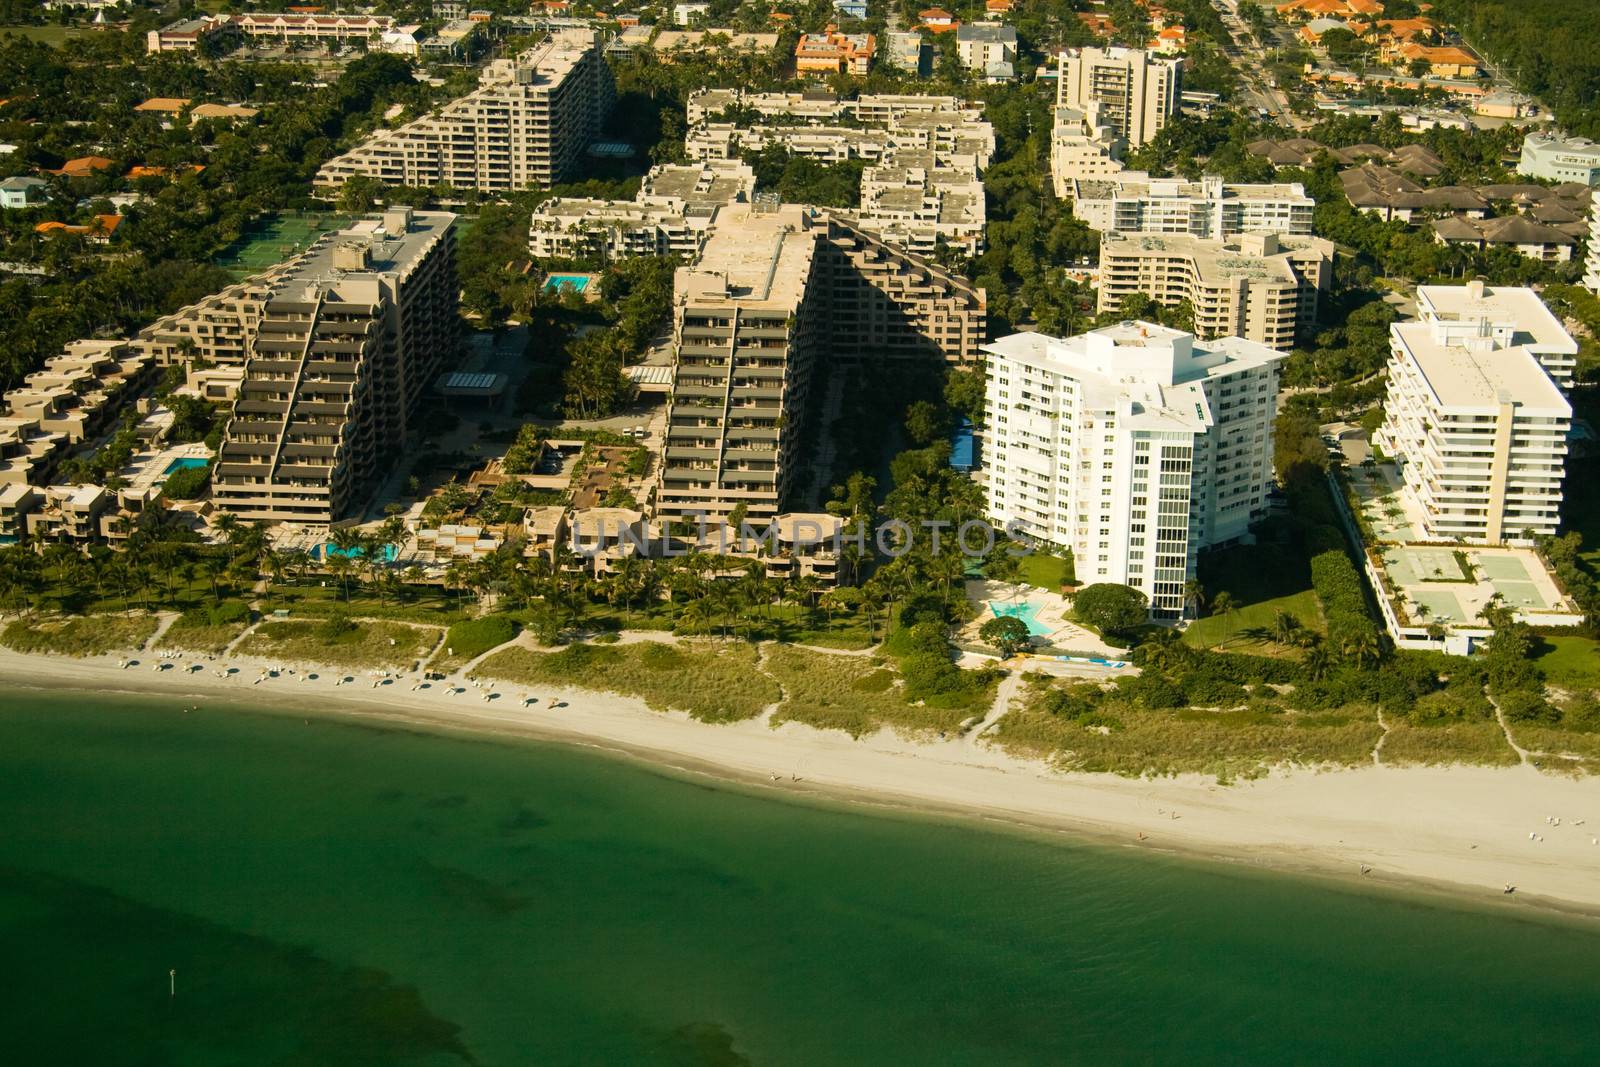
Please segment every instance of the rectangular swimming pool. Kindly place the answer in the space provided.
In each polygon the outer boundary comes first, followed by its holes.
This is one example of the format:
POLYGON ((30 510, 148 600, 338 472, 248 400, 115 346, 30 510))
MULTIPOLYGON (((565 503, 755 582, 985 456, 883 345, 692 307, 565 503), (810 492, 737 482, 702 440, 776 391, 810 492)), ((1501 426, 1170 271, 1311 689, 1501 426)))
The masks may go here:
POLYGON ((568 290, 579 293, 584 293, 591 279, 588 275, 553 274, 546 279, 544 287, 547 291, 558 290, 568 290))
POLYGON ((180 457, 172 461, 163 472, 163 476, 169 476, 181 470, 203 468, 209 465, 209 459, 202 457, 180 457))

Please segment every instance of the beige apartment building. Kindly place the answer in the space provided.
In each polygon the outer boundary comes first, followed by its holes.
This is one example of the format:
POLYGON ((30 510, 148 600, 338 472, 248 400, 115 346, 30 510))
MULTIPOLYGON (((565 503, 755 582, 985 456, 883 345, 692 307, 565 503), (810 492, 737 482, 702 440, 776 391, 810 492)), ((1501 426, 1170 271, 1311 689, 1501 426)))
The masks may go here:
POLYGON ((1086 47, 1064 51, 1058 59, 1057 106, 1083 111, 1098 102, 1104 122, 1112 132, 1136 149, 1154 138, 1178 110, 1181 103, 1183 59, 1160 56, 1144 50, 1119 47, 1086 47))
POLYGON ((1182 235, 1112 233, 1104 236, 1099 250, 1099 312, 1117 312, 1129 296, 1140 293, 1169 308, 1187 300, 1194 311, 1194 335, 1202 339, 1236 336, 1284 352, 1313 332, 1320 297, 1332 288, 1334 243, 1311 236, 1241 235, 1223 240, 1210 240, 1182 235))
POLYGON ((431 188, 437 186, 499 194, 550 186, 572 175, 576 164, 600 131, 615 92, 596 34, 589 30, 563 29, 515 59, 493 61, 482 74, 479 89, 448 104, 439 111, 394 129, 377 131, 355 149, 329 161, 318 172, 313 188, 321 195, 332 196, 352 177, 367 176, 388 185, 431 188))
POLYGON ((595 257, 606 261, 633 255, 679 255, 690 259, 702 248, 720 210, 731 203, 748 203, 755 194, 755 174, 749 166, 736 160, 709 160, 682 165, 657 165, 647 174, 634 201, 614 201, 589 198, 554 198, 543 203, 531 216, 529 234, 530 253, 545 258, 595 257))
POLYGON ((803 461, 796 453, 819 359, 974 358, 984 329, 984 293, 842 222, 797 206, 777 208, 733 207, 692 266, 679 269, 675 284, 674 337, 677 356, 654 513, 661 518, 727 518, 738 508, 753 522, 771 520, 793 498, 803 461))
POLYGON ((213 474, 212 501, 217 508, 248 520, 326 525, 354 514, 403 444, 422 396, 457 343, 453 214, 398 208, 323 238, 278 281, 265 304, 213 474))
POLYGON ((1072 213, 1102 234, 1117 233, 1185 234, 1205 238, 1224 238, 1243 233, 1312 234, 1315 203, 1300 183, 1230 183, 1217 176, 1204 176, 1194 182, 1181 178, 1153 178, 1145 172, 1125 171, 1108 179, 1071 182, 1072 213))
POLYGON ((861 184, 861 207, 855 217, 861 226, 917 255, 930 256, 944 248, 969 257, 980 255, 985 248, 986 198, 974 159, 944 161, 934 152, 896 152, 891 163, 883 163, 864 169, 861 184))

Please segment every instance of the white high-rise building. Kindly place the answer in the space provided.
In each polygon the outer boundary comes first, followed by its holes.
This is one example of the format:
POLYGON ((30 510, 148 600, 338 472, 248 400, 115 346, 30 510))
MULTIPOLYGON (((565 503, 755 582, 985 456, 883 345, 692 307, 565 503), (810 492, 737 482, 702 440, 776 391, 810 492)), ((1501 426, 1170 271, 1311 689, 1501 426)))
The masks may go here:
POLYGON ((1126 322, 1062 340, 1035 333, 1014 334, 987 345, 987 435, 984 470, 990 520, 1025 537, 1073 550, 1077 579, 1086 584, 1109 582, 1137 587, 1149 597, 1153 618, 1178 619, 1185 611, 1185 583, 1194 577, 1198 550, 1246 537, 1250 524, 1263 517, 1272 476, 1273 428, 1281 352, 1235 337, 1201 343, 1187 333, 1143 322, 1126 322))
POLYGON ((1600 296, 1600 197, 1595 197, 1592 204, 1590 222, 1590 232, 1585 274, 1583 280, 1584 286, 1592 293, 1600 296))
POLYGON ((1446 324, 1448 338, 1487 337, 1496 348, 1525 348, 1564 392, 1571 392, 1579 346, 1534 290, 1527 287, 1487 286, 1482 280, 1475 280, 1464 285, 1417 287, 1417 318, 1422 321, 1446 324))
POLYGON ((1058 60, 1057 105, 1083 110, 1093 101, 1101 104, 1106 123, 1135 149, 1152 140, 1178 110, 1181 103, 1183 59, 1160 56, 1143 50, 1120 47, 1087 47, 1064 52, 1058 60))
POLYGON ((1392 325, 1385 421, 1373 442, 1400 463, 1407 491, 1422 511, 1423 540, 1500 544, 1553 534, 1559 524, 1571 407, 1525 334, 1483 327, 1484 320, 1436 318, 1392 325))

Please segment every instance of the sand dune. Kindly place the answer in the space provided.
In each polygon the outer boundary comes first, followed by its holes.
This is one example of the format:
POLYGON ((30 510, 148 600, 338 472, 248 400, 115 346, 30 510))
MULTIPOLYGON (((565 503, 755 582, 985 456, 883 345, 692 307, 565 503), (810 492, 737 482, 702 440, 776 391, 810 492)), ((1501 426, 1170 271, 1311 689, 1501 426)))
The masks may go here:
POLYGON ((352 715, 585 744, 784 792, 812 792, 927 811, 1014 821, 1086 835, 1132 848, 1194 852, 1276 869, 1324 872, 1364 883, 1424 883, 1509 907, 1544 905, 1600 913, 1600 781, 1546 775, 1529 766, 1294 771, 1225 787, 1200 775, 1138 781, 1102 775, 1064 774, 963 739, 916 744, 886 733, 861 741, 791 723, 775 729, 759 721, 715 726, 649 710, 637 699, 586 691, 536 689, 537 704, 524 708, 519 686, 498 685, 492 702, 472 687, 448 696, 442 684, 415 691, 412 676, 373 689, 368 674, 336 687, 333 680, 350 672, 320 670, 312 682, 290 674, 252 684, 265 664, 237 656, 227 661, 240 672, 225 680, 214 675, 221 662, 189 657, 157 674, 154 654, 138 654, 139 666, 119 670, 117 656, 78 660, 0 651, 0 673, 13 691, 32 686, 163 694, 178 707, 224 701, 283 711, 352 715), (184 673, 184 664, 206 663, 204 672, 184 673))

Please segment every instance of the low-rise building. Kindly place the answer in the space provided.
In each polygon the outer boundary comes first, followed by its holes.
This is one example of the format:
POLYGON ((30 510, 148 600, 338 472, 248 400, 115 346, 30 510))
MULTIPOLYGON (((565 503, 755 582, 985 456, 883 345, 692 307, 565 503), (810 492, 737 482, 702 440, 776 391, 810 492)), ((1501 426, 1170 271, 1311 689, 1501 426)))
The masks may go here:
POLYGON ((42 368, 26 376, 20 385, 4 393, 4 403, 6 418, 23 420, 44 434, 59 434, 65 443, 80 443, 99 434, 109 426, 128 395, 149 382, 154 368, 150 360, 122 340, 80 340, 69 343, 61 354, 46 360, 42 368))
POLYGON ((986 81, 997 82, 1009 81, 1014 75, 1014 65, 1017 55, 1017 32, 1012 26, 990 23, 961 25, 957 31, 957 45, 958 55, 963 65, 983 75, 986 81))
POLYGON ((1535 354, 1515 339, 1475 330, 1472 323, 1439 319, 1393 324, 1384 422, 1373 442, 1400 463, 1406 489, 1420 510, 1424 540, 1498 544, 1554 534, 1559 524, 1571 406, 1535 354))
POLYGON ((1071 188, 1074 214, 1101 233, 1168 233, 1220 239, 1244 233, 1299 235, 1311 234, 1315 203, 1300 183, 1254 184, 1226 183, 1221 177, 1207 176, 1193 182, 1180 178, 1153 179, 1143 172, 1126 172, 1105 180, 1073 181, 1071 188))
POLYGON ((829 25, 824 32, 817 34, 802 34, 796 46, 795 55, 796 73, 804 77, 825 77, 842 73, 863 78, 868 73, 876 51, 876 36, 869 33, 841 33, 836 26, 829 25))
POLYGON ((1435 238, 1441 244, 1464 246, 1480 250, 1492 247, 1509 248, 1526 257, 1547 262, 1565 262, 1571 259, 1577 240, 1570 233, 1519 214, 1478 220, 1460 216, 1451 216, 1434 220, 1431 224, 1435 238))
POLYGON ((1284 352, 1313 335, 1320 298, 1332 288, 1335 244, 1316 237, 1252 234, 1217 240, 1182 235, 1108 234, 1101 240, 1099 266, 1099 311, 1103 314, 1119 310, 1128 297, 1139 293, 1169 307, 1187 302, 1193 313, 1193 333, 1202 339, 1236 336, 1284 352))
POLYGON ((659 165, 650 171, 633 201, 611 201, 588 198, 556 198, 543 202, 530 218, 529 249, 534 256, 565 258, 593 257, 608 260, 634 255, 677 255, 690 259, 700 251, 721 210, 727 204, 749 202, 754 196, 755 174, 747 164, 731 160, 709 160, 685 165, 659 165))
POLYGON ((1590 186, 1600 185, 1600 145, 1586 138, 1578 137, 1563 137, 1554 133, 1531 132, 1524 139, 1516 172, 1529 177, 1558 182, 1575 182, 1590 186))
POLYGON ((1202 343, 1187 333, 1144 322, 1126 322, 1062 340, 1037 333, 1013 334, 986 345, 988 441, 984 450, 983 475, 990 520, 1023 538, 1072 550, 1079 582, 1127 584, 1146 594, 1154 619, 1179 619, 1185 614, 1199 550, 1241 540, 1265 513, 1272 479, 1273 432, 1281 352, 1235 337, 1202 343))
POLYGON ((12 209, 29 207, 44 202, 47 198, 48 184, 45 180, 29 176, 15 176, 0 181, 0 208, 12 209))

